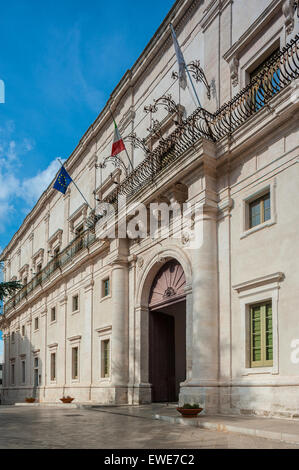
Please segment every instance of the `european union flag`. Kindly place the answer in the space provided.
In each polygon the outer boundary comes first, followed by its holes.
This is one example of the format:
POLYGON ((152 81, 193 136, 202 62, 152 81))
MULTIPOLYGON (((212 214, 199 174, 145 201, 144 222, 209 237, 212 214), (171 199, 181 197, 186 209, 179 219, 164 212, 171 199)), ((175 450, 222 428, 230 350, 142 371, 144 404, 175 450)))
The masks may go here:
POLYGON ((53 188, 59 191, 64 194, 65 194, 67 189, 69 185, 72 181, 72 179, 69 175, 63 165, 60 170, 56 180, 53 186, 53 188))

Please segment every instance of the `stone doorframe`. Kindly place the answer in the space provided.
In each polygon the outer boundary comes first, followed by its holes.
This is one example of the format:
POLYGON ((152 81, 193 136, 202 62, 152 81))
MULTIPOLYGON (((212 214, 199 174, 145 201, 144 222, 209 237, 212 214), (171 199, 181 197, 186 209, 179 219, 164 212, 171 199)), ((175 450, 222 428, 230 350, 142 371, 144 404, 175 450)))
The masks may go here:
POLYGON ((140 277, 137 281, 135 300, 135 328, 134 335, 135 353, 134 358, 135 364, 134 383, 130 401, 134 404, 147 403, 151 402, 151 385, 149 382, 149 307, 148 303, 151 287, 157 273, 166 262, 173 259, 180 263, 184 271, 186 280, 185 295, 186 293, 186 382, 191 377, 192 369, 192 308, 193 304, 192 299, 192 278, 191 261, 186 251, 177 247, 165 248, 161 248, 155 251, 151 258, 145 265, 140 277))

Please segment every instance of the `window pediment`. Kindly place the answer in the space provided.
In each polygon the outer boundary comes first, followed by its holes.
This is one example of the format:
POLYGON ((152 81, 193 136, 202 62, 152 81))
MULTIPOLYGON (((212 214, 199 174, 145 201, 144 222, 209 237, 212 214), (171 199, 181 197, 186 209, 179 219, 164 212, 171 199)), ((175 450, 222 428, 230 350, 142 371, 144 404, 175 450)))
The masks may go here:
POLYGON ((48 245, 50 250, 54 249, 58 246, 62 244, 62 237, 63 231, 62 229, 58 229, 49 239, 48 241, 48 245))

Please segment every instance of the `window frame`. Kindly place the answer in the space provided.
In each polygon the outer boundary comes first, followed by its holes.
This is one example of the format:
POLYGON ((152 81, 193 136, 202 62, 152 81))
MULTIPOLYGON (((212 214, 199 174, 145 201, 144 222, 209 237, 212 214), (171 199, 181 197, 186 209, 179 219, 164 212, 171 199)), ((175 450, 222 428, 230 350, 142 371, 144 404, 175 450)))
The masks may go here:
POLYGON ((273 349, 273 324, 272 305, 272 301, 267 301, 269 302, 264 302, 250 305, 249 310, 249 316, 250 316, 249 320, 250 324, 249 333, 250 339, 249 337, 250 345, 250 368, 265 367, 273 367, 273 353, 271 361, 265 358, 266 348, 266 319, 267 307, 271 306, 272 335, 272 351, 273 349), (261 329, 260 327, 261 345, 261 358, 258 362, 253 360, 253 345, 252 338, 253 334, 252 325, 252 317, 254 309, 256 309, 259 308, 260 312, 260 323, 261 329))
POLYGON ((71 377, 72 381, 79 381, 79 345, 77 344, 71 346, 71 377), (77 374, 75 376, 74 373, 74 358, 73 354, 74 350, 77 350, 77 358, 76 369, 77 374))
POLYGON ((245 376, 263 374, 268 374, 277 375, 279 372, 279 334, 278 325, 279 295, 280 285, 284 278, 284 273, 278 272, 233 286, 233 289, 238 292, 240 304, 239 308, 241 317, 240 321, 241 335, 242 340, 240 344, 240 354, 236 354, 236 357, 242 357, 239 366, 241 376, 245 376), (250 307, 255 304, 270 302, 272 302, 272 332, 273 338, 272 342, 273 348, 273 365, 264 367, 251 367, 250 362, 251 353, 250 346, 250 307))
POLYGON ((11 386, 15 386, 16 384, 16 374, 15 359, 12 359, 10 365, 10 382, 11 386))
POLYGON ((271 219, 271 194, 270 190, 263 195, 248 202, 249 208, 248 206, 249 214, 248 221, 249 227, 248 225, 248 230, 250 230, 266 222, 271 219), (252 220, 252 214, 251 209, 253 205, 254 204, 258 204, 259 207, 260 223, 253 225, 252 220), (266 219, 265 218, 265 210, 266 212, 265 205, 265 200, 269 198, 268 197, 269 195, 270 207, 270 217, 266 219))
POLYGON ((98 338, 98 349, 97 362, 98 378, 99 382, 103 382, 106 383, 111 381, 112 377, 112 353, 113 355, 112 348, 112 327, 113 326, 109 325, 104 327, 97 330, 98 338), (105 377, 103 374, 103 343, 109 339, 109 375, 105 377))
POLYGON ((101 278, 100 291, 100 300, 101 302, 111 298, 112 296, 112 288, 111 275, 112 274, 108 273, 101 278), (105 282, 108 281, 109 281, 109 291, 108 295, 105 295, 105 282))
POLYGON ((258 231, 271 226, 277 223, 277 209, 276 211, 277 203, 277 183, 275 178, 271 182, 266 185, 259 185, 257 190, 250 189, 245 192, 242 198, 241 203, 240 231, 240 239, 245 238, 258 231), (270 219, 263 222, 255 226, 250 228, 250 212, 249 208, 251 203, 266 195, 268 192, 270 195, 270 219))
POLYGON ((53 382, 51 383, 56 382, 57 378, 57 352, 56 350, 54 351, 50 351, 50 381, 53 382), (54 375, 52 374, 53 370, 53 364, 52 359, 54 356, 54 375))
POLYGON ((51 324, 56 322, 57 320, 57 310, 56 305, 55 305, 50 308, 50 322, 51 324), (53 317, 53 310, 54 312, 54 320, 53 317))
POLYGON ((79 312, 80 309, 79 304, 79 295, 78 293, 73 295, 72 296, 72 313, 76 313, 79 312), (77 298, 77 307, 78 308, 74 309, 74 299, 76 299, 77 298))
POLYGON ((104 339, 101 339, 101 355, 100 378, 102 379, 109 380, 111 376, 111 339, 112 338, 108 337, 104 339), (108 342, 108 365, 107 363, 108 372, 109 373, 105 374, 105 370, 106 366, 105 361, 105 344, 107 344, 108 342))
POLYGON ((21 358, 21 384, 24 385, 26 384, 26 360, 23 356, 23 358, 21 358), (24 365, 24 369, 23 367, 24 365))

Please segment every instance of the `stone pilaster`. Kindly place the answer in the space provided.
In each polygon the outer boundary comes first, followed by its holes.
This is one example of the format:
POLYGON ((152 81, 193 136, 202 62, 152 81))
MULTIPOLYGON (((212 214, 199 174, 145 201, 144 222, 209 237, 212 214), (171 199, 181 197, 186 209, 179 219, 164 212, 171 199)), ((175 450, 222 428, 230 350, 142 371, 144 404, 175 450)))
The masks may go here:
POLYGON ((111 278, 112 304, 112 343, 111 366, 111 371, 112 387, 115 387, 115 401, 121 403, 127 403, 127 391, 129 376, 128 372, 129 368, 128 339, 129 334, 128 321, 128 304, 129 290, 128 286, 129 278, 129 270, 127 256, 127 240, 116 240, 110 245, 113 250, 111 262, 112 267, 111 278))
POLYGON ((93 333, 94 329, 93 312, 93 297, 94 287, 93 272, 88 281, 84 287, 84 328, 83 339, 84 343, 81 345, 84 349, 84 378, 86 382, 90 384, 89 396, 89 400, 91 400, 91 389, 93 381, 93 361, 92 363, 93 355, 93 333))

